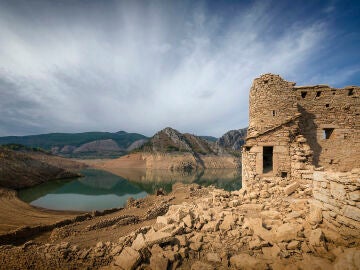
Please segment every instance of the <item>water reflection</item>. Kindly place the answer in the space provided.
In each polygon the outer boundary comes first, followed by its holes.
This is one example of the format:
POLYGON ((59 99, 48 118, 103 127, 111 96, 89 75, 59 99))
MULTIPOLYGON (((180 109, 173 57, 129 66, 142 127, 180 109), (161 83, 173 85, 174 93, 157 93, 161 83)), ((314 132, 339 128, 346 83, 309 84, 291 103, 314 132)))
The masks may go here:
POLYGON ((239 170, 229 169, 209 169, 201 171, 194 171, 190 172, 182 171, 158 170, 134 169, 111 169, 111 172, 128 180, 133 183, 134 183, 149 193, 154 193, 158 188, 162 188, 169 192, 171 191, 172 184, 176 182, 189 183, 196 183, 205 186, 213 185, 220 188, 230 191, 233 190, 237 190, 241 188, 241 173, 239 170))
POLYGON ((213 185, 226 190, 236 190, 241 188, 241 175, 239 171, 233 170, 225 170, 216 169, 197 172, 186 172, 162 170, 128 169, 112 169, 111 173, 104 171, 92 169, 82 170, 84 177, 67 180, 61 180, 53 181, 20 191, 19 196, 21 199, 35 206, 57 210, 78 210, 83 211, 100 210, 117 207, 121 207, 125 205, 128 198, 132 197, 136 199, 145 197, 148 194, 154 193, 157 189, 162 188, 167 192, 171 191, 172 186, 174 182, 195 183, 205 186, 213 185))
POLYGON ((124 206, 128 198, 132 197, 136 199, 145 197, 148 193, 137 186, 122 178, 113 174, 104 171, 87 169, 82 171, 83 177, 70 180, 58 180, 49 182, 30 188, 19 191, 19 197, 24 201, 36 206, 56 210, 77 210, 82 211, 101 210, 124 206))

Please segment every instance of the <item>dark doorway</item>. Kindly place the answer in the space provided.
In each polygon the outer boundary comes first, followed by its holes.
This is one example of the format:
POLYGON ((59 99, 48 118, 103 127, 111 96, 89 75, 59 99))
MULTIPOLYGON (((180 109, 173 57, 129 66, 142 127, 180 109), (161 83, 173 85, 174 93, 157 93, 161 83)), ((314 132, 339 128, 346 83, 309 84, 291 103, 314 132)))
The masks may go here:
POLYGON ((323 139, 330 139, 332 134, 333 134, 334 128, 324 128, 323 131, 323 139))
POLYGON ((272 172, 273 168, 273 148, 272 146, 270 147, 263 147, 263 173, 265 173, 272 172))

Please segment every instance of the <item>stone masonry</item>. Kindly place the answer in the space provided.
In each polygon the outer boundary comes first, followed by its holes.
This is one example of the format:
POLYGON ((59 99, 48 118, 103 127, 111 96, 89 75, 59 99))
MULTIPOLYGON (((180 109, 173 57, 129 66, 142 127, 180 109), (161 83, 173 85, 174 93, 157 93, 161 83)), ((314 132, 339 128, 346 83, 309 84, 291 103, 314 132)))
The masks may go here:
POLYGON ((246 143, 243 147, 242 152, 243 187, 249 191, 256 190, 263 186, 264 179, 283 179, 281 183, 290 194, 299 187, 312 190, 312 199, 309 200, 311 213, 319 212, 327 226, 333 230, 338 232, 344 237, 360 237, 360 106, 360 87, 351 86, 340 89, 335 89, 325 85, 295 87, 295 83, 284 81, 279 75, 265 74, 255 80, 250 91, 250 104, 249 127, 246 143))
MULTIPOLYGON (((266 74, 254 80, 250 93, 249 110, 249 126, 244 155, 243 164, 247 165, 247 161, 255 154, 257 161, 252 173, 259 175, 263 175, 263 154, 264 146, 272 147, 273 161, 272 174, 277 176, 286 173, 290 176, 293 166, 291 149, 296 137, 300 135, 304 137, 300 143, 306 143, 305 149, 309 163, 317 167, 322 167, 336 171, 349 171, 354 168, 360 167, 360 88, 353 86, 337 89, 323 85, 295 87, 295 83, 284 81, 279 75, 266 74)), ((302 157, 301 161, 305 161, 306 157, 302 157)), ((246 174, 251 173, 246 170, 246 174)))

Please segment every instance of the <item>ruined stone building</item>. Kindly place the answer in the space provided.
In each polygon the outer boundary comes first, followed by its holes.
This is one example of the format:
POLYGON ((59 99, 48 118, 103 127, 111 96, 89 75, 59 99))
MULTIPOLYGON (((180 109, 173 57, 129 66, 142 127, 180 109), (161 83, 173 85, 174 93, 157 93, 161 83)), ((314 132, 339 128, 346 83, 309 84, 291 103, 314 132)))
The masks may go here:
POLYGON ((243 159, 245 177, 251 177, 265 174, 275 176, 295 176, 298 169, 307 169, 306 165, 310 165, 336 171, 347 171, 360 166, 360 88, 354 86, 337 89, 325 85, 307 86, 295 86, 295 83, 285 81, 279 75, 267 74, 254 80, 250 93, 249 112, 249 126, 246 144, 244 148, 243 159))
POLYGON ((295 86, 295 83, 286 81, 277 75, 266 74, 254 80, 250 91, 249 106, 249 125, 246 142, 242 150, 242 166, 243 184, 244 188, 263 190, 269 185, 277 185, 287 187, 284 193, 290 193, 302 186, 302 192, 307 192, 313 196, 312 204, 323 211, 323 215, 329 226, 335 226, 334 230, 344 227, 351 230, 360 237, 360 87, 350 86, 339 89, 332 88, 326 85, 304 86, 295 86))

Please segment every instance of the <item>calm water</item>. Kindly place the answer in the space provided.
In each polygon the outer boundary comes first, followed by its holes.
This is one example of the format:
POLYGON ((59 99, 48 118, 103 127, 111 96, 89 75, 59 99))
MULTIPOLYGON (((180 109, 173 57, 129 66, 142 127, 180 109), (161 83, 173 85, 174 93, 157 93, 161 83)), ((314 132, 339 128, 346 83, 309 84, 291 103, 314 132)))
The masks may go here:
POLYGON ((128 198, 132 197, 136 199, 142 198, 149 194, 154 193, 158 188, 162 188, 168 192, 171 191, 172 184, 176 182, 195 183, 205 186, 213 185, 226 190, 235 190, 241 188, 241 175, 238 171, 230 170, 207 170, 199 173, 172 172, 159 170, 153 171, 124 169, 113 172, 114 174, 100 170, 86 169, 81 172, 84 177, 67 180, 57 180, 19 191, 19 197, 24 201, 36 206, 56 210, 77 210, 82 211, 101 210, 124 206, 128 198))

